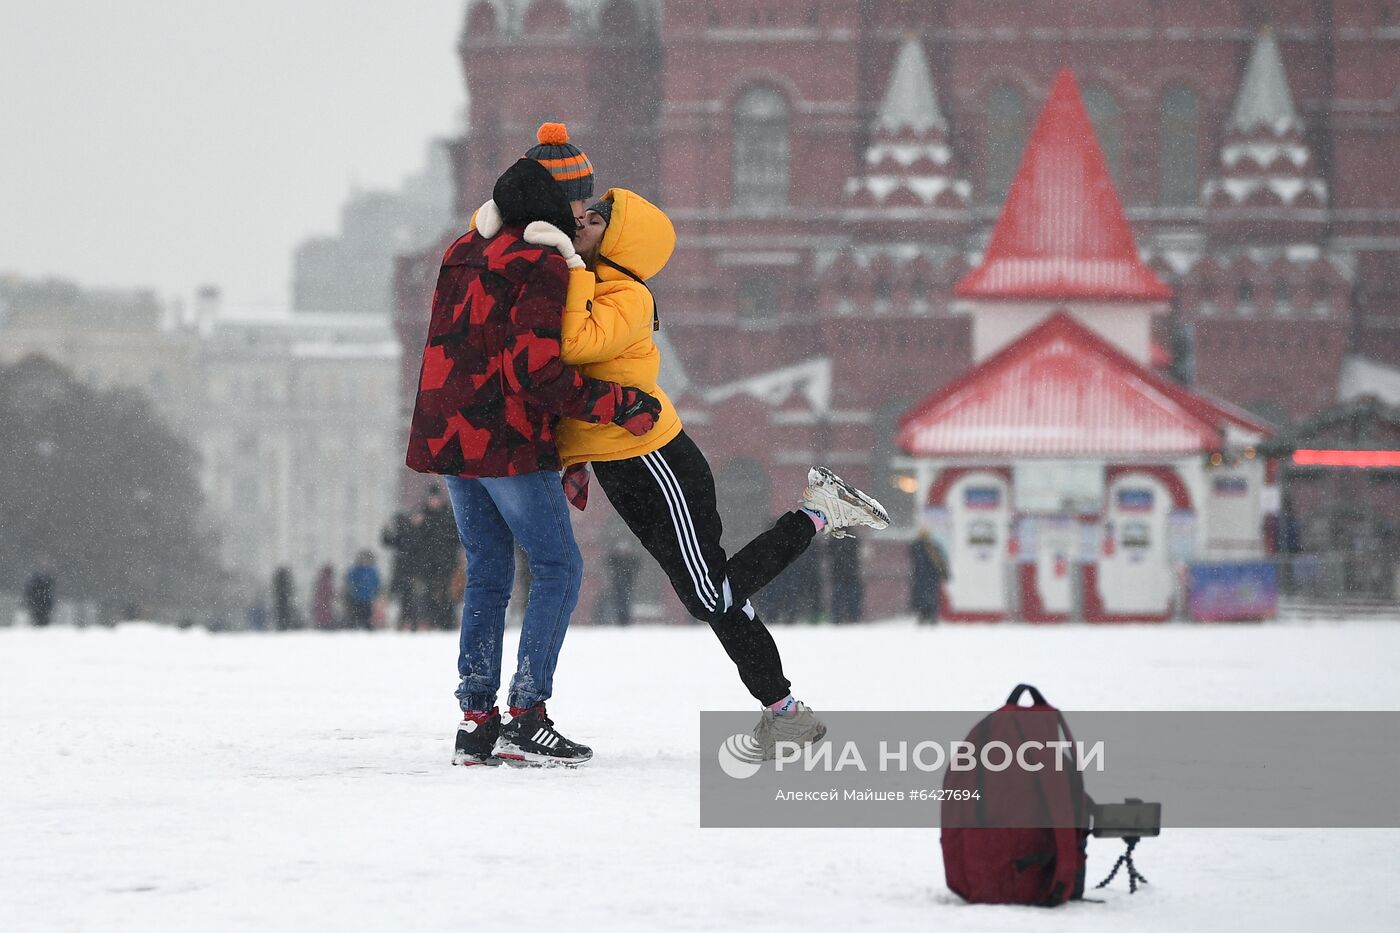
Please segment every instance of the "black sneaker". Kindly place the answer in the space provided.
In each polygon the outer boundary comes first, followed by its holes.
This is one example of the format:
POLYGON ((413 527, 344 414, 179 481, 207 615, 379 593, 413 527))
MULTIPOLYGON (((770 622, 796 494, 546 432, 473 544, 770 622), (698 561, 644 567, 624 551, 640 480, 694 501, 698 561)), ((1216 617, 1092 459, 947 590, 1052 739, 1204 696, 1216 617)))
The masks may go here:
POLYGON ((458 728, 456 737, 453 764, 468 766, 476 765, 497 766, 503 763, 494 754, 494 749, 502 730, 501 718, 497 710, 493 709, 489 717, 480 722, 465 716, 458 728))
POLYGON ((570 741, 556 730, 552 720, 548 717, 544 703, 539 703, 524 713, 514 717, 502 726, 495 754, 507 764, 520 765, 578 765, 591 760, 592 751, 589 747, 570 741))

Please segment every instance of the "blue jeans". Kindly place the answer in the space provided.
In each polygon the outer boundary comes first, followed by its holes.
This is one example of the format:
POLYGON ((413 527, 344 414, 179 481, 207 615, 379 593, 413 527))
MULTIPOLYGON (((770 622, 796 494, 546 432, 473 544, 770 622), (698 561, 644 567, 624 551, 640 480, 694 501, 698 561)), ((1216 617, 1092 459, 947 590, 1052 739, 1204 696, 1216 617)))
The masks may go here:
POLYGON ((511 477, 483 478, 444 477, 467 558, 465 600, 462 616, 458 670, 461 680, 456 695, 463 710, 488 710, 495 706, 500 682, 505 616, 514 580, 514 546, 517 541, 528 555, 531 583, 520 636, 516 670, 508 698, 510 706, 528 707, 551 697, 553 674, 572 611, 577 604, 583 571, 582 558, 574 538, 559 473, 546 471, 511 477))

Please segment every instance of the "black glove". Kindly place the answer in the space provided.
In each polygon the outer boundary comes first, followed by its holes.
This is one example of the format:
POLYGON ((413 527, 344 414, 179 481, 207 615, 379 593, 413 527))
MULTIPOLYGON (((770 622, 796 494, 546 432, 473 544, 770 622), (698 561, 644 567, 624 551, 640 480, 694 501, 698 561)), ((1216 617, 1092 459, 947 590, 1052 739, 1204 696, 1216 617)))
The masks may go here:
POLYGON ((619 386, 620 397, 611 422, 622 427, 630 433, 636 436, 644 435, 655 426, 661 412, 661 404, 658 399, 642 390, 632 386, 619 386))

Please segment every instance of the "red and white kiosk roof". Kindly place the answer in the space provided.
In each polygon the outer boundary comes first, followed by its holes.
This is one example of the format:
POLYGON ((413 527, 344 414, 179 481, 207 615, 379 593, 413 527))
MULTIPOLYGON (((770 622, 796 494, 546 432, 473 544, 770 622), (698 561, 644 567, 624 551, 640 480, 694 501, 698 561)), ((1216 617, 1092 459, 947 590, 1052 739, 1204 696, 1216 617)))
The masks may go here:
POLYGON ((904 415, 898 443, 909 455, 936 458, 1042 458, 1176 456, 1223 449, 1226 445, 1254 443, 1271 433, 1269 428, 1238 409, 1189 390, 1147 368, 1064 309, 1100 302, 1133 310, 1161 304, 1172 292, 1140 258, 1072 72, 1061 71, 1040 115, 981 264, 956 285, 956 294, 976 307, 1011 302, 1033 315, 1060 308, 904 415))
POLYGON ((1059 73, 1034 128, 981 264, 954 286, 958 298, 1009 299, 1167 300, 1172 292, 1139 257, 1133 236, 1072 72, 1067 68, 1059 73))
POLYGON ((1234 407, 1192 392, 1139 364, 1068 314, 1055 314, 912 409, 901 420, 899 444, 909 455, 938 458, 995 457, 1045 457, 1179 455, 1222 449, 1233 437, 1249 443, 1271 433, 1267 427, 1234 407))

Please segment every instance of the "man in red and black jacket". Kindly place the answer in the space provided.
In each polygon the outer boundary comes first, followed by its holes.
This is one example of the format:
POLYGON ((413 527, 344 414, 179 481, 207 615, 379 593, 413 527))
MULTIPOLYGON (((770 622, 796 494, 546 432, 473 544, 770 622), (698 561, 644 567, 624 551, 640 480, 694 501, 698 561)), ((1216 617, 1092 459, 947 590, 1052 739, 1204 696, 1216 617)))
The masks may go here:
POLYGON ((523 158, 498 179, 492 198, 503 225, 490 239, 472 230, 446 251, 437 281, 406 460, 412 470, 443 475, 468 561, 457 696, 464 713, 453 761, 460 764, 589 760, 592 751, 559 735, 545 711, 558 652, 582 582, 582 560, 573 536, 560 478, 554 431, 559 417, 618 424, 637 436, 653 428, 661 409, 658 400, 637 388, 586 378, 560 360, 560 330, 571 261, 553 245, 574 228, 573 213, 558 183, 540 163, 523 158), (523 620, 517 667, 509 695, 511 719, 504 727, 495 702, 500 679, 504 618, 512 586, 517 541, 528 554, 533 584, 523 620))
POLYGON ((647 411, 653 398, 637 389, 586 378, 560 360, 560 323, 568 282, 566 259, 554 248, 527 242, 524 229, 531 223, 574 226, 573 215, 549 172, 533 160, 521 159, 499 179, 493 199, 506 225, 490 240, 473 231, 458 239, 444 255, 433 303, 406 463, 418 472, 477 477, 502 477, 560 468, 554 433, 559 417, 623 424, 647 411))

